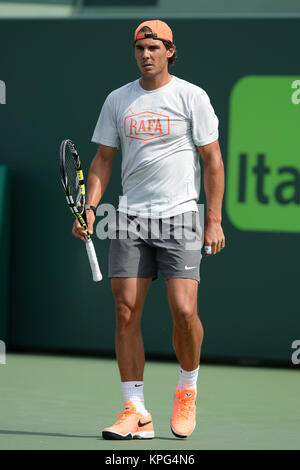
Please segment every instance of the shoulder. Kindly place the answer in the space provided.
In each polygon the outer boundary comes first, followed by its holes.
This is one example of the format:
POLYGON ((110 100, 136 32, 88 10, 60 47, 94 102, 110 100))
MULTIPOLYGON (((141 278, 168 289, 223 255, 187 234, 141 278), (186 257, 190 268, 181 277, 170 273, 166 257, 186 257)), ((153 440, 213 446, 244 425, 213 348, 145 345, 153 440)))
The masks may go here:
POLYGON ((185 95, 190 98, 198 98, 205 100, 209 99, 209 98, 205 90, 199 86, 188 81, 177 77, 173 77, 175 78, 175 84, 182 93, 184 95, 185 95))
POLYGON ((121 97, 128 94, 131 90, 131 89, 135 87, 136 85, 137 80, 135 80, 120 87, 110 92, 107 96, 107 100, 112 102, 116 102, 121 97))

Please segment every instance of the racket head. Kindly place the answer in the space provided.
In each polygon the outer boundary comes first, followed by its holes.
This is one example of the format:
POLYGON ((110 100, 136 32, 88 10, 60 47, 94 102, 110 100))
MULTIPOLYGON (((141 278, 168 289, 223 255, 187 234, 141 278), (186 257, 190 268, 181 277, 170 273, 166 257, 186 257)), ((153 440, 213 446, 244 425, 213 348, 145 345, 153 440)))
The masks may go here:
POLYGON ((60 149, 60 170, 62 183, 65 193, 67 202, 72 212, 78 220, 80 224, 86 232, 87 238, 91 238, 88 231, 85 207, 85 203, 86 199, 85 194, 85 187, 84 178, 79 155, 73 142, 69 139, 65 139, 61 142, 60 149))

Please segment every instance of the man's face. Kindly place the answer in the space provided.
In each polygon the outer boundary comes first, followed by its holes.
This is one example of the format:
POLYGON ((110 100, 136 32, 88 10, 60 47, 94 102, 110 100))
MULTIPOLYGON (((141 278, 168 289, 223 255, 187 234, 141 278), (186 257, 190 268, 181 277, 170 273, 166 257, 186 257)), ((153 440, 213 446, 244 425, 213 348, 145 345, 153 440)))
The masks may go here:
POLYGON ((163 69, 168 67, 168 58, 172 56, 173 49, 167 50, 162 41, 151 38, 146 39, 138 40, 135 44, 135 55, 137 62, 137 64, 143 76, 149 77, 153 77, 163 71, 163 69))

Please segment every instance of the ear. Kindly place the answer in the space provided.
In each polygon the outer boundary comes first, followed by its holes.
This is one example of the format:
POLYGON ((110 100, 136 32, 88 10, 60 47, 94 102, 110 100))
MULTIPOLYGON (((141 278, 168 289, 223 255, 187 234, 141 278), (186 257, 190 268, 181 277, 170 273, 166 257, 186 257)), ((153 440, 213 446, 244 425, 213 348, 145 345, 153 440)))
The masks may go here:
POLYGON ((173 56, 175 52, 175 48, 173 47, 167 50, 167 57, 169 58, 173 56))

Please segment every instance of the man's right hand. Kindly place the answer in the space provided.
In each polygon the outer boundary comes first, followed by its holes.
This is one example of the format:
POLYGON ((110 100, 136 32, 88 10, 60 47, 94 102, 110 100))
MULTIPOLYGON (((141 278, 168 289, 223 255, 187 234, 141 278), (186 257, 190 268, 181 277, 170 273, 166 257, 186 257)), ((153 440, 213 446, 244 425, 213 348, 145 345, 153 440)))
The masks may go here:
MULTIPOLYGON (((86 237, 86 233, 85 231, 81 226, 78 220, 76 219, 75 219, 72 230, 72 234, 73 236, 82 240, 85 242, 86 240, 85 235, 86 237)), ((87 218, 88 230, 90 234, 93 234, 93 225, 95 220, 95 216, 93 211, 91 210, 87 210, 86 213, 87 218)))

